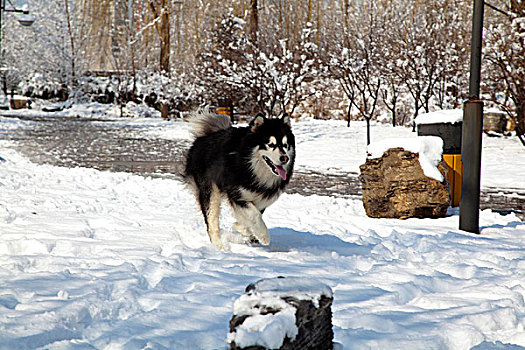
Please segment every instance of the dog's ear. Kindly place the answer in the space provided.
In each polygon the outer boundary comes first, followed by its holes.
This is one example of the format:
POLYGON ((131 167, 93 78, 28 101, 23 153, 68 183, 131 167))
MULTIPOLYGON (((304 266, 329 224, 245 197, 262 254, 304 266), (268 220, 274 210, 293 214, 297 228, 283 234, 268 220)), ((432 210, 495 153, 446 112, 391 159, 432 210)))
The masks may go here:
POLYGON ((281 119, 285 125, 286 125, 291 128, 291 119, 288 113, 284 113, 281 118, 281 119))
POLYGON ((262 113, 258 113, 255 118, 251 121, 249 125, 251 129, 251 131, 255 133, 264 123, 266 119, 264 115, 262 113))

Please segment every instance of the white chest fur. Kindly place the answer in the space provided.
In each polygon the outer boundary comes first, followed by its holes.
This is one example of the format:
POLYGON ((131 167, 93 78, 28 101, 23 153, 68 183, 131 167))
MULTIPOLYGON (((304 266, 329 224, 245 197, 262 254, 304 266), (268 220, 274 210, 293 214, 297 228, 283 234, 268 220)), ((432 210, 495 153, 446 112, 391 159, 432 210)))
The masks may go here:
POLYGON ((268 198, 258 193, 245 189, 241 189, 240 192, 243 200, 253 203, 259 211, 265 209, 276 201, 281 193, 281 191, 279 191, 274 195, 268 198))

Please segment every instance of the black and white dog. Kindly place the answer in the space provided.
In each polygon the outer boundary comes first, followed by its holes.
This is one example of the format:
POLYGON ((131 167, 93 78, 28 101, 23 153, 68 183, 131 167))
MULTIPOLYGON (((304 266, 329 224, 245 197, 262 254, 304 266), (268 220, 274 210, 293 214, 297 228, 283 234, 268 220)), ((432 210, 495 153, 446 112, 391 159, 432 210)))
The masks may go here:
POLYGON ((277 200, 292 176, 295 156, 295 139, 291 129, 290 117, 286 114, 280 118, 270 119, 259 113, 246 127, 233 127, 226 116, 209 113, 202 113, 193 117, 190 121, 195 139, 187 155, 185 177, 193 188, 204 217, 210 239, 219 249, 223 248, 220 236, 219 221, 220 207, 223 198, 227 198, 233 210, 233 214, 237 221, 232 228, 247 237, 253 242, 258 242, 267 246, 270 241, 269 232, 262 218, 262 214, 266 208, 277 200))

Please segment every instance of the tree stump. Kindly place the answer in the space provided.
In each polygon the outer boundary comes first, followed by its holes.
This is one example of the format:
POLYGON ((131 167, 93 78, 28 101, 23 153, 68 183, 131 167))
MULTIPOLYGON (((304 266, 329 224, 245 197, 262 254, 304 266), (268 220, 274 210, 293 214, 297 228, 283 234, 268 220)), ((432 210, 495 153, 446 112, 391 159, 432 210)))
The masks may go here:
POLYGON ((245 294, 236 300, 234 304, 234 314, 230 322, 230 332, 227 337, 231 350, 255 350, 270 349, 293 350, 324 350, 332 349, 333 343, 332 317, 331 306, 333 299, 331 288, 314 280, 298 278, 280 278, 261 280, 248 286, 245 294))

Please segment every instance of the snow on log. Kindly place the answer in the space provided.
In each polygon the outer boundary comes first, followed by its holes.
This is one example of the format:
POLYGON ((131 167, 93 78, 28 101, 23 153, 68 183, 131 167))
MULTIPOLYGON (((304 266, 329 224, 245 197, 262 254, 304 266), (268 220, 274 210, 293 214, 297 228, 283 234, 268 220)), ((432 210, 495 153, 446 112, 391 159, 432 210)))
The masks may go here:
POLYGON ((271 279, 264 279, 248 286, 245 293, 234 302, 234 314, 230 322, 230 331, 227 340, 232 350, 240 350, 279 349, 283 350, 300 349, 332 349, 333 334, 331 317, 332 317, 331 307, 333 296, 330 287, 315 280, 300 278, 287 278, 280 277, 271 279))

